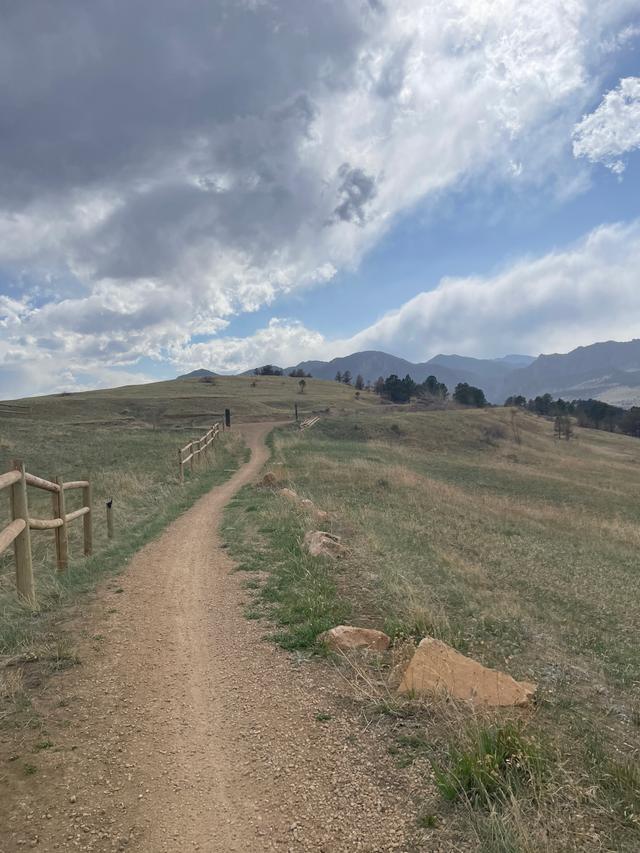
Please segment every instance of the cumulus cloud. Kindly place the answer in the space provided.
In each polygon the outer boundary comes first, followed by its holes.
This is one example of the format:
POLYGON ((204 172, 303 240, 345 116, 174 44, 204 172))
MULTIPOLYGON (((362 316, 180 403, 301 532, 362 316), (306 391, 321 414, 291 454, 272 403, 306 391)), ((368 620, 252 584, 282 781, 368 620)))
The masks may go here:
POLYGON ((474 356, 495 357, 511 352, 565 352, 574 347, 608 339, 627 340, 638 336, 637 319, 640 315, 640 290, 637 272, 640 268, 640 219, 628 225, 616 224, 599 227, 571 247, 536 258, 525 258, 491 277, 443 278, 433 290, 425 291, 352 337, 333 341, 292 321, 274 320, 267 327, 246 338, 222 338, 206 344, 198 344, 182 350, 183 367, 210 366, 234 373, 267 361, 287 367, 307 359, 328 359, 367 349, 380 349, 420 362, 444 351, 474 356))
POLYGON ((620 156, 636 149, 640 148, 640 77, 629 77, 621 80, 617 87, 605 94, 600 104, 594 112, 585 116, 576 126, 573 132, 573 152, 575 157, 585 157, 593 163, 601 162, 616 174, 622 174, 626 166, 620 156))
POLYGON ((178 348, 173 355, 176 362, 184 370, 210 365, 212 369, 224 373, 236 373, 264 364, 273 364, 283 367, 292 366, 303 358, 325 358, 336 345, 326 340, 319 332, 308 329, 298 321, 279 318, 273 318, 266 327, 247 337, 236 337, 226 336, 203 343, 197 343, 178 348))
POLYGON ((640 264, 640 219, 629 225, 617 224, 599 227, 574 246, 539 258, 522 260, 492 277, 444 278, 434 290, 420 294, 348 341, 351 351, 372 348, 390 349, 416 361, 443 351, 490 357, 510 352, 564 352, 574 347, 612 338, 623 340, 637 337, 640 312, 640 288, 637 281, 640 264))
POLYGON ((480 175, 499 181, 535 182, 560 173, 571 128, 592 99, 605 43, 619 42, 637 1, 557 0, 447 0, 427 6, 419 0, 398 0, 392 4, 359 0, 321 0, 309 4, 223 0, 213 3, 142 0, 135 4, 97 0, 80 8, 75 0, 7 4, 0 33, 0 111, 4 144, 0 161, 0 276, 7 299, 0 356, 5 366, 29 356, 43 365, 61 348, 71 369, 132 364, 143 356, 180 364, 193 354, 193 337, 221 334, 232 316, 270 304, 281 294, 322 284, 338 270, 352 268, 392 225, 396 217, 425 198, 480 175))

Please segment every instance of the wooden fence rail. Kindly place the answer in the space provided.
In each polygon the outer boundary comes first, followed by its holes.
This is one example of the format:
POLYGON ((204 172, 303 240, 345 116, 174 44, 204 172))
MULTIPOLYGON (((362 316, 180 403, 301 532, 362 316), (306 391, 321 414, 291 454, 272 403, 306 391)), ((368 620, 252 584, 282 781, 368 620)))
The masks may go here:
POLYGON ((194 439, 186 445, 178 450, 178 461, 180 482, 184 484, 184 468, 188 462, 191 473, 194 473, 196 466, 202 462, 208 461, 213 441, 220 435, 221 429, 220 423, 215 423, 204 435, 199 438, 194 439), (200 454, 205 454, 201 458, 200 454))
POLYGON ((36 604, 30 531, 35 530, 53 530, 55 535, 57 570, 62 571, 68 567, 68 524, 81 517, 83 521, 84 555, 89 556, 92 552, 92 507, 91 484, 88 480, 65 482, 58 478, 53 482, 27 472, 23 462, 15 460, 12 470, 0 475, 0 491, 10 487, 11 522, 0 531, 0 555, 13 543, 16 568, 16 585, 18 594, 31 604, 36 604), (48 519, 32 518, 29 513, 27 485, 52 493, 53 517, 48 519), (65 491, 82 489, 83 507, 68 513, 65 508, 65 491))
POLYGON ((318 416, 311 416, 299 423, 299 429, 302 430, 308 429, 318 423, 320 419, 318 416))

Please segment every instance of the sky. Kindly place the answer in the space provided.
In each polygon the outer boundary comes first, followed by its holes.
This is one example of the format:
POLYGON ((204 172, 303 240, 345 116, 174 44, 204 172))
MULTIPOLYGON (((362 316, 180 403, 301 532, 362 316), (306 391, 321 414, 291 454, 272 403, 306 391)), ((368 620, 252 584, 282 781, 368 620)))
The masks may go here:
POLYGON ((492 358, 511 353, 565 352, 598 340, 640 338, 640 0, 312 0, 136 0, 0 1, 0 398, 152 381, 203 367, 226 374, 269 362, 287 367, 307 359, 328 359, 364 349, 380 349, 419 362, 441 352, 492 358))

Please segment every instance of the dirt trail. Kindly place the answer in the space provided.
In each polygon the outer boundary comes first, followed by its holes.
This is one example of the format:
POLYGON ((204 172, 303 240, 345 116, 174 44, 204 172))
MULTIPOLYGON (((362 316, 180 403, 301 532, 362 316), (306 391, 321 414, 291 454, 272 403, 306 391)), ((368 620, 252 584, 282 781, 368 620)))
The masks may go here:
POLYGON ((255 479, 268 457, 264 439, 270 425, 253 424, 242 427, 252 458, 227 483, 211 491, 133 558, 124 574, 100 590, 89 613, 76 620, 82 664, 48 681, 38 700, 53 747, 37 753, 38 773, 8 787, 10 798, 0 810, 0 851, 14 852, 32 846, 42 850, 119 850, 224 853, 235 851, 365 851, 414 850, 407 838, 416 815, 407 814, 407 776, 397 769, 374 734, 351 717, 338 700, 334 675, 325 667, 298 661, 263 640, 264 626, 244 619, 242 578, 219 543, 217 529, 223 507, 241 487, 255 479), (323 722, 315 716, 330 711, 332 720, 323 722))

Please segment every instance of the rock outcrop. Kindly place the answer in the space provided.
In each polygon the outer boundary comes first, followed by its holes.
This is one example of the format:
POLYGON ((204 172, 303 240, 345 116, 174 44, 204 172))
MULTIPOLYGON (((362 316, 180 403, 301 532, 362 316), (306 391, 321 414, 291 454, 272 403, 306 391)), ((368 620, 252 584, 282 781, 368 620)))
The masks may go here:
POLYGON ((399 689, 400 693, 431 694, 442 694, 480 706, 523 706, 530 703, 536 691, 536 685, 528 682, 518 682, 505 673, 485 667, 478 662, 463 655, 442 641, 427 637, 421 641, 403 676, 399 689))

